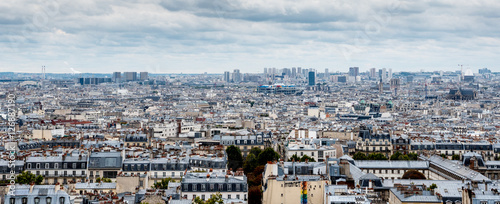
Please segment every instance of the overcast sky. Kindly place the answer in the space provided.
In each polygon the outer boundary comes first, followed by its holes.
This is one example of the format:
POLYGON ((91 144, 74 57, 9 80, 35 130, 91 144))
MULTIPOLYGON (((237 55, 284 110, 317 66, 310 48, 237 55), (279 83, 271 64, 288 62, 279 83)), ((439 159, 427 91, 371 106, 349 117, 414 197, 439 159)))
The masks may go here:
POLYGON ((243 72, 263 72, 263 67, 297 67, 346 72, 350 66, 358 66, 362 72, 372 67, 381 68, 391 68, 395 71, 446 70, 459 70, 458 64, 462 64, 476 72, 478 68, 488 67, 494 71, 500 71, 500 0, 329 0, 320 1, 310 0, 163 0, 17 0, 12 1, 0 1, 0 71, 40 72, 42 64, 46 66, 47 72, 71 73, 72 69, 81 72, 146 71, 154 73, 221 73, 227 70, 239 69, 243 72))

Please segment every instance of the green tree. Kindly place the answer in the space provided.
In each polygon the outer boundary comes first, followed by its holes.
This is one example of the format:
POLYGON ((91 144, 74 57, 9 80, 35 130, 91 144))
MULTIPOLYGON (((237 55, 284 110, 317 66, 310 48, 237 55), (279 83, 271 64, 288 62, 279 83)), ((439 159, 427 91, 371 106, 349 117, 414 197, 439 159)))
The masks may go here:
POLYGON ((173 179, 169 177, 163 179, 159 182, 154 183, 153 188, 158 189, 167 189, 168 187, 169 182, 173 181, 173 179))
POLYGON ((399 157, 403 155, 404 154, 402 154, 398 151, 396 151, 392 156, 391 154, 390 160, 399 160, 399 157))
POLYGON ((447 159, 447 156, 445 154, 441 154, 440 156, 445 159, 447 159))
POLYGON ((409 161, 410 159, 408 155, 400 155, 398 158, 398 160, 404 160, 409 161))
POLYGON ((453 154, 452 156, 452 160, 460 160, 460 155, 453 154))
POLYGON ((40 185, 43 181, 44 180, 43 176, 39 175, 38 176, 28 171, 24 171, 16 177, 15 182, 18 184, 29 184, 33 183, 37 185, 40 185))
POLYGON ((112 182, 110 178, 103 178, 105 177, 101 178, 100 177, 96 178, 96 183, 100 183, 101 181, 105 183, 111 183, 112 182))
POLYGON ((263 150, 257 147, 255 147, 251 149, 249 153, 249 154, 253 154, 255 157, 259 157, 258 156, 262 151, 263 150))
POLYGON ((437 185, 434 183, 432 183, 429 187, 430 190, 437 188, 437 185))
POLYGON ((411 170, 407 171, 407 172, 403 174, 402 179, 420 179, 425 180, 426 178, 424 174, 416 170, 411 170))
POLYGON ((289 158, 288 161, 298 161, 296 162, 300 161, 301 158, 296 155, 298 154, 293 154, 295 155, 291 155, 293 156, 289 158))
POLYGON ((254 154, 250 153, 246 158, 244 163, 243 166, 244 171, 247 175, 250 171, 251 173, 259 164, 258 159, 254 154))
POLYGON ((384 155, 380 153, 373 153, 368 155, 368 160, 387 160, 387 157, 384 155))
POLYGON ((243 166, 243 160, 242 156, 241 151, 239 148, 234 145, 230 145, 232 146, 227 147, 226 151, 228 159, 228 169, 232 169, 232 171, 235 171, 243 166))
POLYGON ((301 159, 300 157, 300 162, 305 162, 307 160, 310 162, 315 162, 314 158, 312 158, 306 155, 303 155, 301 159))
POLYGON ((366 160, 368 159, 366 155, 367 154, 365 154, 361 152, 358 152, 354 154, 353 157, 354 160, 366 160))
POLYGON ((279 159, 280 157, 280 155, 276 152, 273 149, 273 148, 268 147, 258 155, 259 164, 264 165, 269 161, 274 161, 279 159))
POLYGON ((202 200, 198 197, 195 198, 194 201, 195 204, 223 204, 224 202, 220 193, 221 192, 217 192, 217 193, 212 195, 208 200, 204 201, 202 200))
POLYGON ((411 160, 418 160, 418 154, 416 153, 409 153, 408 156, 410 159, 411 160))

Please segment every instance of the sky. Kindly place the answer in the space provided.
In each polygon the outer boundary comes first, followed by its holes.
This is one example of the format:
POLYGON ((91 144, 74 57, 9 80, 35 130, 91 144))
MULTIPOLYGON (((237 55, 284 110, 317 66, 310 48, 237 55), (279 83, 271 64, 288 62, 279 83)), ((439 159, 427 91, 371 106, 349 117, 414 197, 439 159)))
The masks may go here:
POLYGON ((494 71, 500 71, 500 1, 496 0, 297 0, 69 0, 16 0, 12 1, 0 1, 0 72, 40 72, 43 65, 48 73, 70 73, 75 72, 110 73, 116 71, 145 71, 153 73, 220 73, 236 69, 252 73, 263 72, 265 67, 287 68, 298 67, 322 70, 328 68, 330 72, 347 72, 349 67, 358 66, 362 72, 372 68, 391 68, 395 71, 450 71, 459 70, 459 64, 475 72, 480 68, 486 67, 494 71))

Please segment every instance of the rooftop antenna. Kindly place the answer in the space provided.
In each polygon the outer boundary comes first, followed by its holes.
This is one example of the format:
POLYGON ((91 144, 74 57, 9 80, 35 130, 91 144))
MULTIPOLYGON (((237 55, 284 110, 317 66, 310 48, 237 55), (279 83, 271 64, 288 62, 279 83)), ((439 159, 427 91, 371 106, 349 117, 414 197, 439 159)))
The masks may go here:
POLYGON ((45 80, 45 66, 42 66, 42 80, 45 80))
POLYGON ((461 72, 460 81, 459 88, 461 89, 464 78, 463 65, 459 64, 458 66, 462 67, 461 68, 461 72))

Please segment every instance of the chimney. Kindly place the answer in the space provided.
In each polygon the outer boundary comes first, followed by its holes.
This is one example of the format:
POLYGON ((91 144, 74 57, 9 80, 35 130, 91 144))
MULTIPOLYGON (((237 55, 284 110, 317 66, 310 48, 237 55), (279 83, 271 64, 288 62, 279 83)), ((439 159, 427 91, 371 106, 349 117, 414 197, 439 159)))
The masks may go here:
POLYGON ((31 194, 33 191, 34 185, 33 181, 30 185, 29 193, 31 194))
POLYGON ((57 183, 56 182, 55 187, 54 189, 56 193, 60 190, 60 185, 61 184, 57 183))
POLYGON ((371 189, 373 188, 373 184, 372 180, 369 180, 369 184, 368 188, 371 189))
POLYGON ((469 168, 471 169, 475 169, 475 157, 473 157, 470 159, 470 163, 469 168))
POLYGON ((182 124, 182 119, 178 118, 177 121, 177 136, 179 136, 181 132, 182 124))
POLYGON ((488 191, 488 185, 484 179, 483 178, 483 182, 485 186, 485 191, 488 191))

